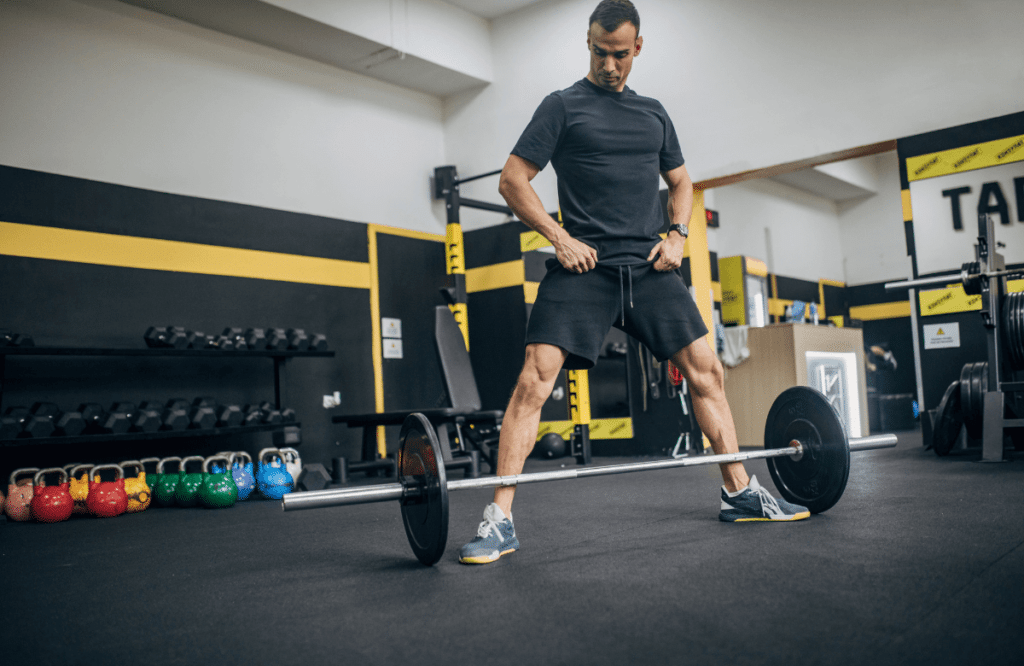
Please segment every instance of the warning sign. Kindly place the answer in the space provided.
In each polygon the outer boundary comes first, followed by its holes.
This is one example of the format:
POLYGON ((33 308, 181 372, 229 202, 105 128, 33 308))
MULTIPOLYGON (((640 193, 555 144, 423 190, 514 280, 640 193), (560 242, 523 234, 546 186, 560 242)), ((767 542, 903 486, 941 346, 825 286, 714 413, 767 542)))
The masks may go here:
POLYGON ((959 324, 955 322, 948 322, 950 323, 924 325, 923 329, 924 339, 924 349, 960 348, 960 339, 959 324))

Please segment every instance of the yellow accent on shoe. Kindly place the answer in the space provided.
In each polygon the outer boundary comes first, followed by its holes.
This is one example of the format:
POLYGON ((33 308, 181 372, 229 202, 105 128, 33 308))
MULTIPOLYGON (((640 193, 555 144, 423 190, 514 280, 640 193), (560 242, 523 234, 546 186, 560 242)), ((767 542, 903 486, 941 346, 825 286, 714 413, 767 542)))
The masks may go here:
POLYGON ((788 518, 782 519, 776 519, 765 517, 738 519, 729 522, 789 522, 806 519, 810 517, 810 511, 805 511, 794 515, 788 518))
POLYGON ((487 564, 496 561, 505 555, 515 552, 518 549, 510 549, 499 552, 496 557, 490 558, 482 556, 465 558, 460 558, 460 563, 469 564, 487 564))

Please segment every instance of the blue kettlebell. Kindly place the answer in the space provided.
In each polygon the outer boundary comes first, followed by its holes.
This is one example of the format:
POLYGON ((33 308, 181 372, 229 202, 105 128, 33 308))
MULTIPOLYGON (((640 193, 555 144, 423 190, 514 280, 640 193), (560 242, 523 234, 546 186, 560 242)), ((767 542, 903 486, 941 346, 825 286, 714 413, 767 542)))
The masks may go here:
POLYGON ((255 478, 253 472, 253 464, 251 456, 247 452, 241 451, 231 455, 232 465, 232 476, 238 489, 238 500, 241 501, 247 499, 255 488, 256 484, 255 478))
POLYGON ((256 477, 257 490, 260 494, 269 499, 281 499, 283 495, 292 492, 294 481, 292 477, 284 466, 283 457, 279 449, 273 448, 261 449, 258 461, 256 477))
MULTIPOLYGON (((227 466, 218 462, 212 462, 209 464, 210 468, 210 473, 219 474, 225 473, 227 466)), ((216 457, 227 457, 230 461, 235 452, 227 451, 222 451, 215 454, 216 457)))

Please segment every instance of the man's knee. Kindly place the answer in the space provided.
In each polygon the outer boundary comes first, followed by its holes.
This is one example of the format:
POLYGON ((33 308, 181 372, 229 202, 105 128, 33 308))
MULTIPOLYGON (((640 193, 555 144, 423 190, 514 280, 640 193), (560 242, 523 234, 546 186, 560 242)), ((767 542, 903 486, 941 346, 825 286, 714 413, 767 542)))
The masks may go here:
POLYGON ((558 348, 536 347, 532 345, 527 348, 525 363, 519 376, 515 390, 514 397, 532 406, 539 407, 546 401, 558 376, 565 358, 564 352, 558 348))

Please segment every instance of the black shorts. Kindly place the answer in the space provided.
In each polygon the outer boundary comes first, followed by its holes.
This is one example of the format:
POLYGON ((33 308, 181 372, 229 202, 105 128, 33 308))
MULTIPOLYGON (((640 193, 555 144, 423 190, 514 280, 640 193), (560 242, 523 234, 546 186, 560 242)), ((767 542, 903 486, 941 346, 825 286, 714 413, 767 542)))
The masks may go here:
POLYGON ((708 330, 682 278, 676 271, 662 272, 654 270, 653 262, 632 266, 599 266, 581 275, 568 271, 554 258, 545 262, 548 270, 540 285, 528 324, 526 344, 543 343, 557 346, 569 352, 564 367, 568 369, 588 369, 594 366, 609 328, 615 326, 638 340, 648 347, 659 361, 664 361, 697 339, 707 334, 708 330))

